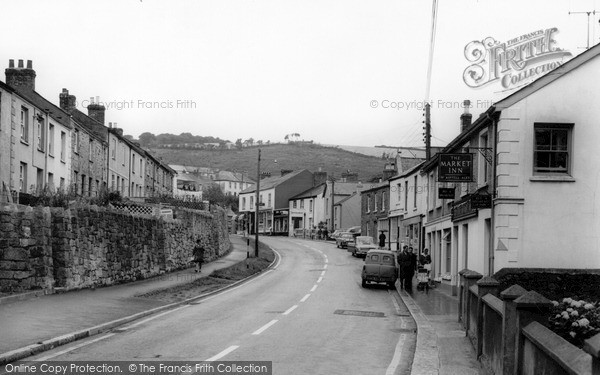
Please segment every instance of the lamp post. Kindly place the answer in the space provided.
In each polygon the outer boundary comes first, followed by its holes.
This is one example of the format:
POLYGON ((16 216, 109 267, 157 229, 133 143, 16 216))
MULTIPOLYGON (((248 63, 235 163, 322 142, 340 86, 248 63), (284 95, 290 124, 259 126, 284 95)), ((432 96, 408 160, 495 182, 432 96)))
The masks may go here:
POLYGON ((258 227, 259 214, 260 204, 259 200, 260 184, 260 168, 261 154, 261 150, 259 147, 258 152, 257 175, 256 190, 255 201, 256 205, 255 209, 256 213, 255 222, 255 257, 258 257, 259 235, 258 227))

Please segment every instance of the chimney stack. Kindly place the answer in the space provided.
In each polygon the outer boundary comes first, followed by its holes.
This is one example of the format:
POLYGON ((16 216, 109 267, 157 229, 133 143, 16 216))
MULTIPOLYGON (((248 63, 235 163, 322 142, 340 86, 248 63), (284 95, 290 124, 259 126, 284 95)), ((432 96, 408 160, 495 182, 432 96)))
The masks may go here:
POLYGON ((464 100, 463 104, 464 108, 464 113, 460 116, 461 124, 461 133, 465 131, 466 129, 470 127, 472 119, 472 114, 469 113, 470 104, 470 100, 464 100))
POLYGON ((61 93, 59 95, 59 100, 60 108, 70 113, 72 110, 76 108, 76 97, 73 95, 69 95, 69 93, 68 89, 64 88, 63 88, 61 93))
POLYGON ((5 69, 6 83, 10 86, 16 89, 22 89, 35 90, 35 80, 36 74, 32 67, 32 61, 27 59, 27 68, 24 68, 23 60, 19 59, 17 68, 14 67, 14 60, 10 58, 9 63, 9 67, 5 69))
POLYGON ((88 116, 99 122, 104 125, 105 121, 105 108, 104 106, 100 104, 99 97, 96 97, 97 103, 94 102, 94 98, 92 96, 90 99, 90 103, 87 108, 88 110, 88 116))

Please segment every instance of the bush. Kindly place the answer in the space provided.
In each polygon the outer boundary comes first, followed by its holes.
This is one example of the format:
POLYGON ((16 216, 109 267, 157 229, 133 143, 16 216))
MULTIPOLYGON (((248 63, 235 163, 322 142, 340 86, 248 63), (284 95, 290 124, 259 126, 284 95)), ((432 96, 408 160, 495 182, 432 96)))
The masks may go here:
POLYGON ((600 333, 600 303, 593 303, 583 300, 575 300, 571 298, 564 298, 561 303, 552 300, 554 307, 549 319, 550 327, 553 331, 571 343, 581 348, 585 340, 599 333, 600 333))

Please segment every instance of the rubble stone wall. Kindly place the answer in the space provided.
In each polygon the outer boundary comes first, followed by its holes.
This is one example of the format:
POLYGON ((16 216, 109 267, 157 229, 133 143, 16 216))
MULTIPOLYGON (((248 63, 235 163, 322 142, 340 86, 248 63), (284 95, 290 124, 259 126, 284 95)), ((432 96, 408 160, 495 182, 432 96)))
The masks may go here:
POLYGON ((57 287, 73 289, 110 285, 146 278, 190 266, 190 258, 197 238, 203 239, 206 261, 224 256, 231 248, 227 233, 226 212, 218 207, 210 212, 190 210, 176 210, 172 220, 149 216, 134 215, 118 210, 94 206, 78 206, 67 209, 55 208, 30 207, 10 204, 0 206, 0 292, 8 293, 57 287))

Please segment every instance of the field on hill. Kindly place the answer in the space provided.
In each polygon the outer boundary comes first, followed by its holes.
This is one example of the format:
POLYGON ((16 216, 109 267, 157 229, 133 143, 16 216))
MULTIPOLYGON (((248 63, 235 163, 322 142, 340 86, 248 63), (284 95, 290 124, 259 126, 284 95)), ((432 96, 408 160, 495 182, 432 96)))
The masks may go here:
MULTIPOLYGON (((376 176, 381 176, 385 162, 382 158, 369 156, 344 150, 334 147, 326 147, 318 145, 277 144, 261 146, 261 172, 271 172, 273 176, 277 174, 284 169, 294 170, 303 169, 314 171, 322 170, 339 178, 343 172, 349 171, 358 173, 360 181, 367 181, 376 176)), ((253 178, 256 174, 258 147, 249 147, 240 149, 224 150, 172 149, 151 148, 151 151, 169 164, 174 164, 216 168, 227 170, 247 173, 253 178)))

